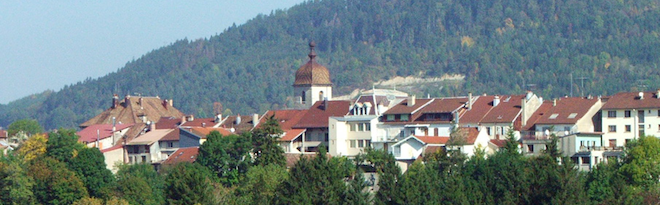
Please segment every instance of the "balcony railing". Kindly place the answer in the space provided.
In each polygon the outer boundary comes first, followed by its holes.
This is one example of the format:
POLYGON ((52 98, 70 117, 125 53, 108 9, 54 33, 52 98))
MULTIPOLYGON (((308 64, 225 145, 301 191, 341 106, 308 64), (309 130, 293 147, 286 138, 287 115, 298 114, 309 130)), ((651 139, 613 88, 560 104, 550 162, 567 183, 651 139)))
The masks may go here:
POLYGON ((599 146, 581 146, 578 152, 582 152, 599 151, 622 151, 623 149, 623 147, 617 147, 599 146))
POLYGON ((521 138, 524 140, 549 140, 552 135, 554 134, 554 135, 559 137, 569 135, 574 133, 571 131, 559 131, 547 132, 527 131, 521 131, 521 138))

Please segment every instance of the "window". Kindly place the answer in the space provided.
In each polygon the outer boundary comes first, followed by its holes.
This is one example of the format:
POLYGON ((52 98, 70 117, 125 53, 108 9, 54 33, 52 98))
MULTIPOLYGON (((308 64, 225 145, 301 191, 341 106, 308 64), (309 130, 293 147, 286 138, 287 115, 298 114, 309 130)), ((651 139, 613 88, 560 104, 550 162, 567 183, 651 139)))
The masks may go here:
POLYGON ((608 111, 608 118, 616 118, 616 111, 608 111))
POLYGON ((491 132, 491 127, 487 127, 486 130, 486 131, 488 135, 492 135, 491 132))
POLYGON ((557 118, 559 114, 555 113, 553 114, 548 118, 551 119, 556 119, 557 118))
POLYGON ((393 115, 387 115, 387 121, 394 121, 395 120, 395 116, 393 115))
POLYGON ((363 123, 359 123, 357 124, 358 128, 358 131, 364 131, 364 124, 363 123))
POLYGON ((358 140, 358 146, 359 148, 363 148, 364 146, 364 141, 362 140, 358 140))
POLYGON ((365 130, 367 131, 371 131, 371 128, 370 123, 365 123, 365 130))
POLYGON ((409 118, 408 114, 402 114, 401 117, 401 121, 408 121, 409 119, 409 118))
POLYGON ((625 132, 631 132, 631 125, 625 125, 625 132))
POLYGON ((624 117, 629 118, 631 117, 631 111, 629 110, 625 110, 624 113, 624 117))
POLYGON ((303 104, 306 100, 306 95, 305 91, 302 91, 302 96, 301 94, 302 100, 303 104))
POLYGON ((590 157, 582 157, 582 164, 586 164, 584 165, 590 164, 590 157))
POLYGON ((611 132, 616 132, 616 125, 609 125, 609 127, 608 131, 611 132))
POLYGON ((609 139, 609 143, 610 147, 614 148, 615 146, 616 148, 616 139, 609 139))
POLYGON ((371 147, 371 140, 365 140, 365 144, 367 147, 371 147))
POLYGON ((644 127, 645 129, 644 125, 639 125, 638 136, 645 136, 645 131, 644 127))
POLYGON ((356 140, 349 140, 350 144, 350 148, 355 148, 356 146, 356 140))
POLYGON ((532 144, 528 145, 528 152, 530 153, 534 153, 534 145, 530 145, 532 144))
POLYGON ((660 110, 658 110, 658 117, 660 117, 660 110))
POLYGON ((319 94, 319 101, 323 101, 324 99, 324 95, 323 91, 320 91, 319 94))
POLYGON ((574 119, 577 115, 577 113, 572 113, 570 114, 569 114, 568 118, 570 119, 574 119))
POLYGON ((350 130, 351 131, 356 131, 356 124, 349 124, 350 130))
POLYGON ((638 121, 638 123, 645 123, 644 120, 644 116, 645 114, 643 110, 639 110, 638 113, 638 117, 637 115, 638 121))
POLYGON ((571 127, 569 126, 565 126, 564 129, 564 131, 570 131, 571 129, 571 127))
POLYGON ((438 128, 434 128, 434 136, 439 136, 439 129, 438 128))

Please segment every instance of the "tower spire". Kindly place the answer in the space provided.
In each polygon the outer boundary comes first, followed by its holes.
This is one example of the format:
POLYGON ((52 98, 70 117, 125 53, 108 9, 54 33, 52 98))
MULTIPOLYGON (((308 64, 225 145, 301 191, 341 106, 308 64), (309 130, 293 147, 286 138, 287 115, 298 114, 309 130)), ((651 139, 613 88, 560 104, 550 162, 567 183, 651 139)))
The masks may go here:
POLYGON ((314 41, 311 41, 309 44, 310 49, 310 53, 308 55, 310 59, 310 61, 314 61, 315 56, 316 58, 316 52, 315 54, 314 47, 316 46, 314 41))

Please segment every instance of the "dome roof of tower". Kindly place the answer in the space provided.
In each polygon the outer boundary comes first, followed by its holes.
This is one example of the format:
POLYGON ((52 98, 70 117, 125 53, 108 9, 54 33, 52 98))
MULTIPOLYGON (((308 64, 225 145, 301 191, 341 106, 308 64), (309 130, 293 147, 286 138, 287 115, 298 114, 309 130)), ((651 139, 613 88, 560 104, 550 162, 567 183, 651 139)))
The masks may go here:
POLYGON ((310 42, 310 54, 308 55, 310 59, 307 63, 301 66, 296 72, 295 78, 294 85, 332 85, 329 72, 327 68, 317 63, 315 60, 316 55, 314 51, 314 46, 315 46, 314 42, 310 42))

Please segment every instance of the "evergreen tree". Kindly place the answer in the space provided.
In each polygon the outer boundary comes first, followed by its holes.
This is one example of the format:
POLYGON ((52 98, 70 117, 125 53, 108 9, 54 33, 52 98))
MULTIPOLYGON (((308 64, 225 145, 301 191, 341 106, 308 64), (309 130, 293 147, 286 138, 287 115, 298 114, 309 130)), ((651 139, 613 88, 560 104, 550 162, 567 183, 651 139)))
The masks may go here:
POLYGON ((198 164, 187 163, 183 162, 175 165, 168 170, 165 181, 166 187, 166 193, 168 204, 179 204, 183 205, 194 204, 213 204, 212 189, 213 185, 211 179, 212 176, 207 168, 198 164))
POLYGON ((274 115, 266 119, 265 123, 262 124, 260 128, 255 130, 252 134, 253 144, 254 147, 252 151, 254 158, 254 164, 263 166, 271 164, 275 164, 281 166, 286 166, 286 160, 284 157, 284 150, 279 146, 278 141, 279 137, 282 132, 277 119, 275 119, 274 115))
POLYGON ((361 169, 357 169, 356 174, 355 172, 353 179, 349 183, 345 194, 346 198, 343 200, 344 204, 357 205, 365 205, 372 204, 371 194, 369 192, 365 179, 363 171, 361 169))
POLYGON ((218 131, 212 131, 207 137, 207 141, 200 146, 198 157, 195 162, 208 168, 217 176, 224 185, 229 187, 238 184, 242 176, 247 170, 251 162, 250 151, 252 147, 250 141, 249 136, 245 135, 241 136, 236 135, 222 136, 218 131))
POLYGON ((109 199, 111 190, 115 185, 115 179, 111 171, 106 168, 105 159, 102 153, 96 148, 83 148, 77 155, 76 157, 71 160, 69 168, 76 173, 78 177, 82 179, 89 193, 90 197, 94 197, 102 199, 109 199))
POLYGON ((120 165, 116 175, 117 183, 116 195, 120 196, 131 204, 141 204, 150 205, 165 204, 165 197, 164 190, 165 186, 163 177, 156 172, 150 164, 134 164, 132 165, 120 165))

